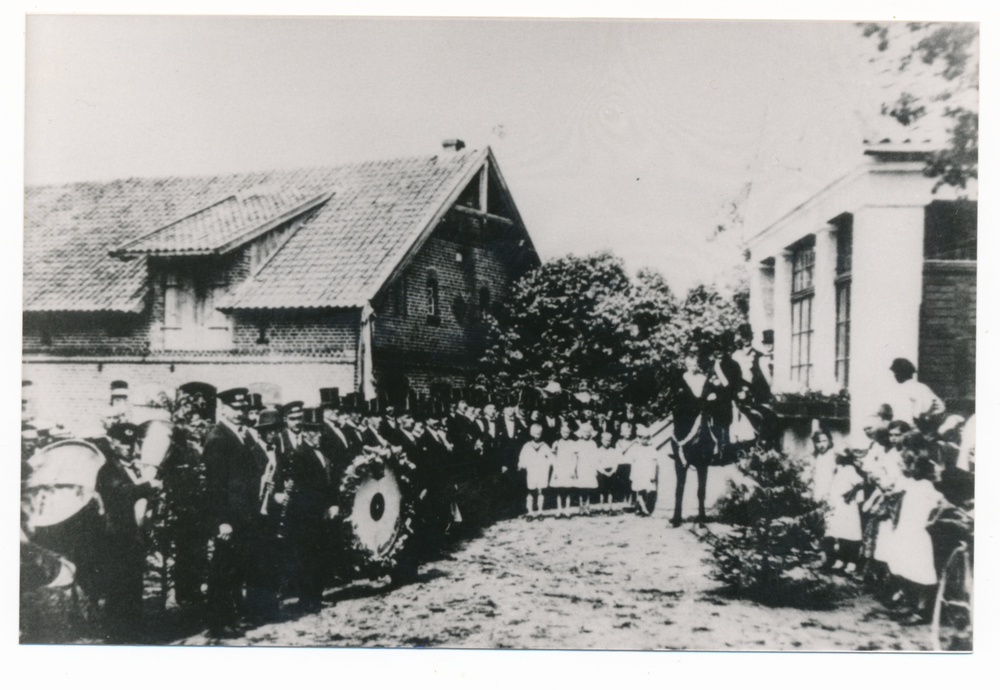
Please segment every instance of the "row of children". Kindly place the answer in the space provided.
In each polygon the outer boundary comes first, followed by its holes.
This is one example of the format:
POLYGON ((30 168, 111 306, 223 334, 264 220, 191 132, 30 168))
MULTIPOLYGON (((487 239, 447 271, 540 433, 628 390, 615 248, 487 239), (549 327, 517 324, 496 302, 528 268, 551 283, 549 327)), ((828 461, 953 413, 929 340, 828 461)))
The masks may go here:
POLYGON ((916 430, 907 422, 884 414, 871 420, 865 429, 867 440, 841 452, 834 450, 830 433, 821 430, 813 433, 812 486, 814 498, 825 505, 826 569, 862 574, 866 582, 878 585, 887 605, 898 611, 907 622, 917 624, 929 621, 935 586, 944 563, 960 536, 938 529, 936 518, 944 512, 972 510, 974 466, 969 463, 969 446, 960 442, 974 433, 974 417, 967 422, 956 416, 948 417, 943 424, 920 424, 916 430))
POLYGON ((527 490, 525 518, 530 520, 550 513, 562 518, 574 514, 587 514, 594 510, 607 511, 635 508, 636 515, 649 516, 655 506, 659 470, 655 450, 650 446, 651 430, 643 425, 632 426, 629 422, 621 422, 615 443, 613 432, 598 432, 589 423, 580 423, 576 428, 564 423, 559 429, 559 436, 550 446, 543 438, 543 425, 535 421, 530 427, 530 438, 521 449, 517 469, 524 473, 527 490), (547 497, 554 506, 554 514, 545 510, 547 497))

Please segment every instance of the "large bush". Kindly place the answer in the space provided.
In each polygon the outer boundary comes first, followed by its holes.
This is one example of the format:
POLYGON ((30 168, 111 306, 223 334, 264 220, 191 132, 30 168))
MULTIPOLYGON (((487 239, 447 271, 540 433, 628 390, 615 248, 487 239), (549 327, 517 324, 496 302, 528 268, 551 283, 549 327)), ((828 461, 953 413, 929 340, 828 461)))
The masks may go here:
POLYGON ((818 571, 823 559, 821 544, 823 529, 821 506, 813 500, 804 476, 804 464, 776 451, 756 448, 743 455, 737 465, 741 477, 730 481, 728 493, 718 504, 720 521, 726 524, 705 532, 702 538, 712 547, 712 577, 724 584, 731 594, 771 605, 783 605, 807 608, 821 608, 833 605, 837 592, 834 581, 818 571))

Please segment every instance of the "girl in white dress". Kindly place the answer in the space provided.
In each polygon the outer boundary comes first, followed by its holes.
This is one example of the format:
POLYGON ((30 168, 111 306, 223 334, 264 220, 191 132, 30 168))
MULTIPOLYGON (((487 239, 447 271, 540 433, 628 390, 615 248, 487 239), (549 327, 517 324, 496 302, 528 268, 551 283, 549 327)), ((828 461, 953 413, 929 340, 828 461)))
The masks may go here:
POLYGON ((650 430, 645 425, 638 425, 636 430, 638 442, 631 447, 629 453, 631 464, 631 486, 635 496, 636 514, 640 516, 649 516, 655 508, 658 478, 658 466, 656 452, 650 445, 650 430))
POLYGON ((555 493, 557 514, 558 517, 567 517, 570 506, 570 497, 575 488, 576 480, 577 454, 576 442, 572 437, 572 429, 565 424, 560 427, 560 438, 553 443, 552 452, 553 456, 551 477, 549 485, 555 493))
POLYGON ((927 528, 931 514, 941 503, 943 498, 933 485, 934 468, 926 453, 927 440, 917 432, 912 432, 904 438, 904 456, 905 464, 902 477, 896 487, 903 492, 898 519, 886 561, 893 575, 900 579, 905 603, 910 605, 912 612, 911 623, 929 622, 930 617, 930 605, 937 578, 934 562, 933 544, 927 528))
POLYGON ((579 495, 580 513, 589 513, 591 503, 597 492, 598 486, 597 477, 601 461, 598 447, 593 439, 594 429, 589 423, 583 423, 578 430, 577 453, 576 484, 579 495))

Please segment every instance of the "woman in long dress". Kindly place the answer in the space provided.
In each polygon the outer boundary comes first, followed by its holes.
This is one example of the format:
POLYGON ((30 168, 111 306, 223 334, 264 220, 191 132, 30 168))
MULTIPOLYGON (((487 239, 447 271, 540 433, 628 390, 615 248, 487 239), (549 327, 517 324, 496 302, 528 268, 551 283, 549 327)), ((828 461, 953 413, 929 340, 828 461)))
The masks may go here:
POLYGON ((712 431, 716 422, 711 415, 712 406, 717 406, 720 396, 719 385, 713 382, 705 372, 711 372, 714 367, 713 359, 708 355, 696 356, 692 351, 685 356, 685 371, 676 377, 672 386, 672 406, 674 431, 671 444, 677 478, 674 513, 671 524, 678 528, 683 522, 682 513, 683 499, 688 467, 694 467, 698 477, 698 521, 705 521, 705 500, 708 469, 719 452, 718 436, 712 431))

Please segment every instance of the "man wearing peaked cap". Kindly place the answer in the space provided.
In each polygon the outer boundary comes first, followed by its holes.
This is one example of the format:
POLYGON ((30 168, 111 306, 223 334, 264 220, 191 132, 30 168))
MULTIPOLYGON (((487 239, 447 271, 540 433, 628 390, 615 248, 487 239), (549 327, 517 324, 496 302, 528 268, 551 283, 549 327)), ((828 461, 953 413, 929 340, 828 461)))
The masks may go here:
POLYGON ((127 422, 119 422, 110 426, 107 432, 107 436, 114 441, 127 447, 133 450, 137 439, 138 426, 127 422))
POLYGON ((283 435, 286 441, 284 462, 292 487, 288 499, 288 527, 295 556, 296 584, 300 607, 304 610, 320 610, 328 565, 328 531, 326 521, 332 519, 340 511, 336 504, 339 474, 322 450, 327 425, 321 418, 337 413, 331 401, 320 408, 303 408, 301 401, 286 405, 283 409, 287 428, 283 435), (318 431, 320 436, 318 443, 308 437, 315 438, 318 431))
POLYGON ((233 388, 217 393, 217 400, 224 405, 236 409, 246 409, 250 403, 249 391, 245 388, 233 388))
POLYGON ((203 454, 206 477, 209 518, 215 546, 210 568, 208 596, 213 635, 222 637, 236 634, 237 614, 243 603, 242 590, 247 578, 248 560, 255 541, 254 533, 260 508, 259 491, 264 468, 258 455, 252 452, 253 442, 245 427, 245 412, 250 400, 246 388, 233 388, 217 394, 219 422, 207 434, 203 454))
POLYGON ((153 476, 141 477, 133 467, 132 460, 139 429, 130 423, 121 422, 112 425, 107 432, 112 452, 97 474, 95 487, 105 508, 107 527, 101 589, 106 593, 104 609, 110 640, 114 642, 131 642, 142 619, 143 578, 146 552, 136 515, 136 503, 141 499, 151 499, 163 485, 153 476))

